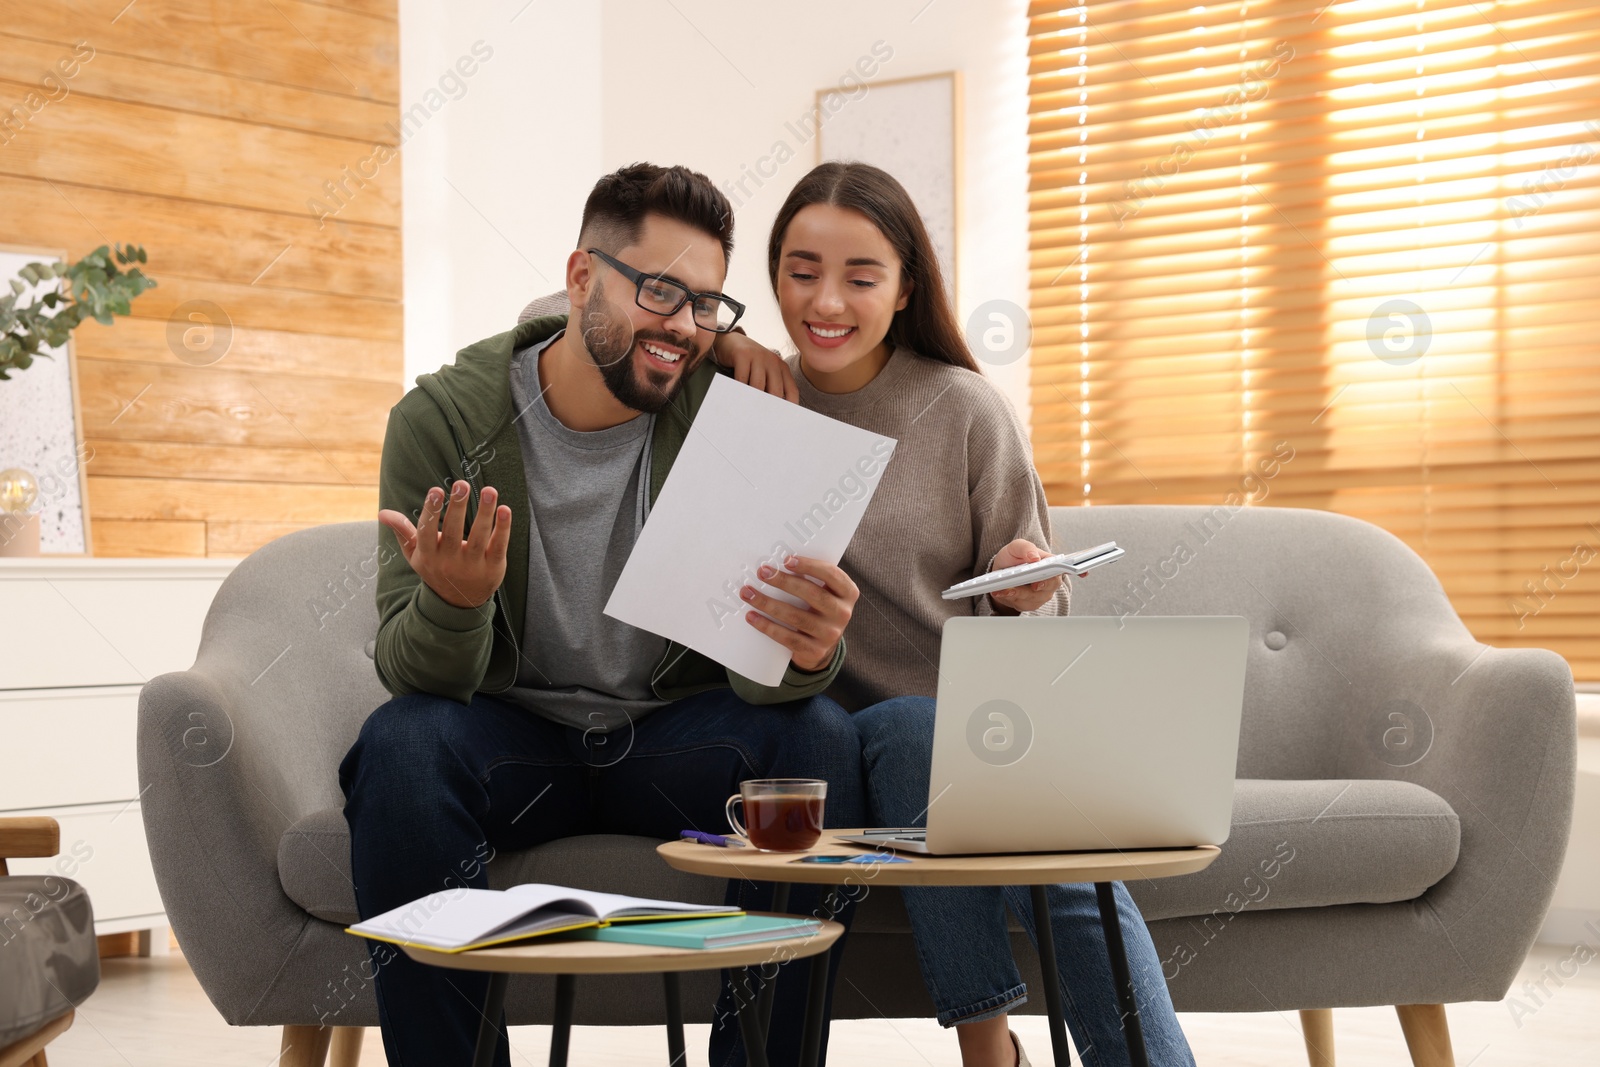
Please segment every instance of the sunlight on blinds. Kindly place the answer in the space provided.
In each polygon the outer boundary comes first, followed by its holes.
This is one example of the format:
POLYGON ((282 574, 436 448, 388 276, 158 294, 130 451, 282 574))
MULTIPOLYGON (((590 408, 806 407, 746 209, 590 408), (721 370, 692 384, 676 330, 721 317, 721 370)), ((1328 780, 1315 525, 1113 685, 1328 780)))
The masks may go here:
POLYGON ((1321 508, 1359 517, 1396 533, 1428 561, 1473 633, 1488 644, 1555 648, 1584 680, 1600 680, 1600 264, 1600 10, 1586 3, 1425 0, 1205 4, 1123 0, 1075 5, 1035 3, 1030 10, 1030 249, 1033 429, 1036 459, 1053 503, 1248 503, 1321 508))

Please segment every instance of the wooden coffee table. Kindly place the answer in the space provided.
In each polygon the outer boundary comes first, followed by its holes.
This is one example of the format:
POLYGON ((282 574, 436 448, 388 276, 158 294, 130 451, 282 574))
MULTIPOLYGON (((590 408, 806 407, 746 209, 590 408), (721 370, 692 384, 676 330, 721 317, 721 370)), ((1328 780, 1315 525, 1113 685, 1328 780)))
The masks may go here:
MULTIPOLYGON (((762 853, 749 848, 720 848, 683 840, 661 844, 656 851, 674 868, 696 874, 774 882, 774 909, 786 909, 790 883, 842 885, 851 883, 902 886, 1030 885, 1055 1065, 1069 1067, 1070 1057, 1046 893, 1048 884, 1093 882, 1133 1067, 1149 1067, 1111 884, 1131 877, 1155 878, 1194 873, 1210 865, 1221 852, 1216 846, 1121 852, 1038 853, 976 856, 928 856, 898 853, 907 863, 817 864, 793 862, 803 854, 873 855, 871 847, 837 842, 836 837, 862 830, 827 830, 810 853, 762 853)), ((829 962, 825 953, 812 957, 812 1010, 816 1007, 829 962)), ((764 1034, 772 987, 770 981, 762 989, 758 1025, 764 1034)), ((806 1067, 816 1064, 817 1049, 803 1046, 801 1064, 806 1067)))
MULTIPOLYGON (((826 953, 843 932, 842 924, 828 921, 814 934, 718 949, 688 949, 608 942, 549 939, 455 953, 441 952, 418 946, 402 946, 407 955, 418 962, 451 969, 491 972, 490 982, 482 1013, 473 1061, 474 1067, 491 1067, 500 1035, 498 1027, 510 974, 544 974, 557 976, 550 1062, 553 1067, 566 1065, 577 974, 662 973, 665 988, 669 1063, 674 1067, 683 1067, 685 1050, 678 972, 759 966, 783 958, 802 958, 826 953)), ((739 1021, 751 1067, 767 1067, 764 1039, 752 1010, 740 1010, 739 1021)), ((821 1030, 823 998, 817 994, 808 1005, 808 1030, 814 1015, 817 1032, 821 1030)))

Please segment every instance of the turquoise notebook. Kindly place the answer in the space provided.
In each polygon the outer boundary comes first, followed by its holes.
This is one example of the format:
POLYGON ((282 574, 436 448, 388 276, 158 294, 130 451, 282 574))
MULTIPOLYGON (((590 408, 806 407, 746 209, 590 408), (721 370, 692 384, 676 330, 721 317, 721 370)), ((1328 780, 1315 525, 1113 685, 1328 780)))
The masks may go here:
POLYGON ((692 949, 707 949, 810 935, 821 929, 818 920, 754 915, 739 915, 730 917, 665 921, 629 922, 603 927, 573 931, 567 936, 576 939, 651 945, 692 949))

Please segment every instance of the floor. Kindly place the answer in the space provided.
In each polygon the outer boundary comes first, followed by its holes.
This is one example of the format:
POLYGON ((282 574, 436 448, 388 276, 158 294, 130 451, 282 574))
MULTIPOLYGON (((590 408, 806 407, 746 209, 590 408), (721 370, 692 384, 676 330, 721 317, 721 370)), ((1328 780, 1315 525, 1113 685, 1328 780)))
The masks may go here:
MULTIPOLYGON (((75 1026, 49 1047, 52 1067, 272 1067, 278 1056, 279 1034, 265 1029, 228 1027, 211 1007, 179 952, 165 957, 111 959, 104 962, 102 985, 79 1011, 75 1026)), ((1448 1010, 1458 1067, 1594 1066, 1600 1054, 1600 955, 1541 945, 1529 957, 1510 997, 1505 1002, 1452 1005, 1448 1010), (1537 981, 1546 966, 1551 974, 1577 974, 1545 985, 1550 995, 1522 992, 1524 979, 1537 981)), ((1184 1014, 1180 1017, 1201 1067, 1295 1067, 1306 1063, 1296 1015, 1184 1014)), ((888 1064, 958 1067, 956 1040, 928 1019, 836 1022, 829 1050, 832 1067, 883 1067, 888 1064)), ((1334 1013, 1339 1067, 1402 1065, 1410 1062, 1392 1009, 1345 1009, 1334 1013)), ((588 1067, 662 1062, 666 1057, 664 1028, 595 1028, 575 1028, 570 1062, 588 1067)), ((548 1027, 519 1027, 513 1029, 513 1067, 533 1067, 547 1063, 548 1027)), ((1027 1016, 1013 1023, 1035 1063, 1048 1063, 1049 1043, 1046 1020, 1027 1016)), ((705 1064, 706 1025, 688 1027, 689 1067, 705 1064)), ((361 1062, 366 1067, 381 1067, 384 1060, 376 1031, 368 1031, 361 1062)))

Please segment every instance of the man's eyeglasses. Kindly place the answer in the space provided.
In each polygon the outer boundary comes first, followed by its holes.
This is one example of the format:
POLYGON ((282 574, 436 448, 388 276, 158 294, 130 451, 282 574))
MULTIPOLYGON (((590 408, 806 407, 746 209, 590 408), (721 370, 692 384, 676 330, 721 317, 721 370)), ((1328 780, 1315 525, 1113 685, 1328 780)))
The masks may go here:
POLYGON ((698 327, 714 333, 725 333, 732 329, 745 310, 746 306, 720 293, 697 293, 668 278, 639 271, 595 248, 585 250, 598 257, 636 285, 636 304, 643 309, 663 317, 674 315, 686 302, 693 301, 693 318, 698 327))

